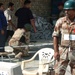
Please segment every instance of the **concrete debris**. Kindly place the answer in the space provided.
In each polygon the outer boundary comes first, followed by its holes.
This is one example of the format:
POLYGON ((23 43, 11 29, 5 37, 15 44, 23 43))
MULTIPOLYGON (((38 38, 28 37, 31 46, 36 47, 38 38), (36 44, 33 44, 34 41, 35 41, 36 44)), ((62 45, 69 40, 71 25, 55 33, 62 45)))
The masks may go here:
POLYGON ((47 21, 45 18, 38 16, 35 15, 35 23, 37 30, 37 32, 35 34, 32 28, 31 33, 31 40, 36 40, 34 41, 39 40, 50 40, 52 36, 53 28, 53 26, 48 22, 47 21))

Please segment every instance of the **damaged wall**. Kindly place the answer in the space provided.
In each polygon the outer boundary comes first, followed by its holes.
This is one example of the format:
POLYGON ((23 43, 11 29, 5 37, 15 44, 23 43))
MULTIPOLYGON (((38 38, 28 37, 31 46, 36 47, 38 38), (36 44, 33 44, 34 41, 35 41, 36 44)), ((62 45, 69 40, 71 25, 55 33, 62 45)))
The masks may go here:
POLYGON ((54 26, 51 25, 45 18, 38 16, 36 16, 35 19, 35 23, 37 31, 36 34, 32 29, 31 34, 31 40, 35 41, 40 40, 48 40, 52 39, 52 35, 54 27, 54 26))

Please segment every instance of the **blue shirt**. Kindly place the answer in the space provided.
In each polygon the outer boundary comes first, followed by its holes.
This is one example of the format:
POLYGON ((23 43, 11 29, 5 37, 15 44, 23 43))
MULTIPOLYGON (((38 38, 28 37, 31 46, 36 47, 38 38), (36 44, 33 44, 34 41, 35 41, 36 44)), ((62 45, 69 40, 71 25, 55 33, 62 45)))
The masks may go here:
POLYGON ((6 18, 3 11, 0 10, 0 30, 8 28, 7 27, 7 23, 6 18))

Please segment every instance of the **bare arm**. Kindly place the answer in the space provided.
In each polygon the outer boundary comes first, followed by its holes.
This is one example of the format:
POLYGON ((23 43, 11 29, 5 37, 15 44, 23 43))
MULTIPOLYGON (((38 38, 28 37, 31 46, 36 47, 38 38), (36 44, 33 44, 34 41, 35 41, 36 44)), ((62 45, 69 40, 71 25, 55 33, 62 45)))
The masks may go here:
POLYGON ((58 38, 57 37, 53 37, 54 49, 54 57, 58 62, 60 59, 59 49, 58 46, 59 48, 58 43, 58 38))
POLYGON ((59 37, 60 33, 59 35, 60 29, 60 27, 61 23, 60 25, 59 20, 56 24, 55 29, 54 27, 53 37, 54 49, 54 58, 59 61, 60 57, 59 50, 59 42, 58 44, 59 40, 59 37))
POLYGON ((34 32, 36 32, 35 22, 34 19, 32 19, 30 20, 32 27, 33 25, 34 32))
POLYGON ((57 37, 53 37, 54 48, 54 52, 59 52, 58 47, 58 38, 57 37))
POLYGON ((11 20, 8 20, 9 24, 10 25, 11 25, 14 30, 16 30, 16 26, 13 24, 11 20))

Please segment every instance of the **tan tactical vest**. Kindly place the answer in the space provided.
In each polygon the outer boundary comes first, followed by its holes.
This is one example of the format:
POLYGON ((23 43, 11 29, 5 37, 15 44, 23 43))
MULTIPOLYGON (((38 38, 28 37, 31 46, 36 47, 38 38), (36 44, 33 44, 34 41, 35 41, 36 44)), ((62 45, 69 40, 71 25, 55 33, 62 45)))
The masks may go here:
POLYGON ((61 30, 61 46, 64 46, 69 47, 69 46, 73 48, 75 48, 75 23, 69 24, 66 22, 65 21, 62 25, 61 30))

